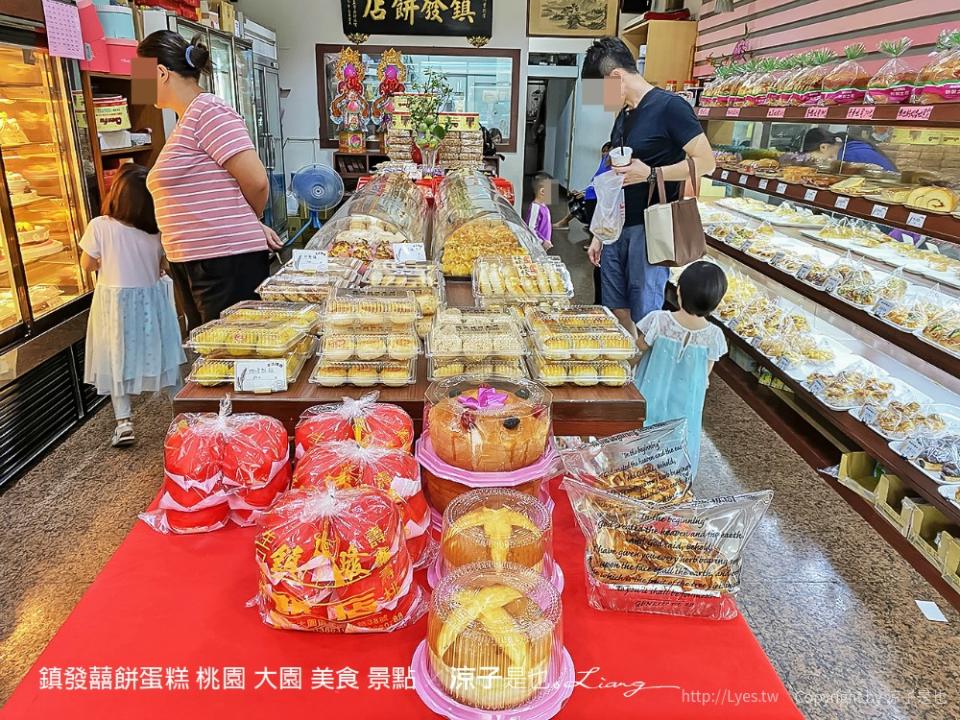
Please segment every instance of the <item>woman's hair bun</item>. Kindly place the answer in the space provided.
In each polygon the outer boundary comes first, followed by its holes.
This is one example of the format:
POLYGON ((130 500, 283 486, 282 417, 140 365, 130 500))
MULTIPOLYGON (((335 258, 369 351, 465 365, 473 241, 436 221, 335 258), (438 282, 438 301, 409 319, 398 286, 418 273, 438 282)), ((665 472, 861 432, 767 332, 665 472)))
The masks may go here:
POLYGON ((179 75, 199 80, 202 74, 211 72, 210 51, 197 34, 190 43, 177 33, 169 30, 159 30, 144 38, 138 45, 137 54, 141 57, 155 58, 159 64, 179 75))
POLYGON ((197 35, 190 42, 191 49, 190 57, 193 66, 202 73, 210 73, 212 71, 209 48, 201 41, 201 36, 197 35))

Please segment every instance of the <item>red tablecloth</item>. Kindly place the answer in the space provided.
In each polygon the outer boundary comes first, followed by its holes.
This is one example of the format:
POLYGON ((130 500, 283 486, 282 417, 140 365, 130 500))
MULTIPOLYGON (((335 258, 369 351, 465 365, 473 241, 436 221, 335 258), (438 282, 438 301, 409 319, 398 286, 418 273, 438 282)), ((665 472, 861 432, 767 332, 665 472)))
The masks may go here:
MULTIPOLYGON (((162 536, 138 522, 11 697, 0 716, 33 720, 125 718, 153 719, 306 717, 318 713, 331 718, 431 718, 413 690, 401 689, 412 653, 425 634, 425 620, 406 630, 388 635, 329 636, 270 629, 261 623, 257 612, 244 604, 256 592, 257 574, 253 558, 253 529, 231 529, 200 536, 162 536), (101 689, 109 678, 111 687, 136 674, 139 689, 101 689), (243 668, 244 689, 223 689, 228 676, 236 682, 239 671, 224 668, 243 668), (213 668, 220 689, 213 689, 212 673, 205 668, 213 668), (295 689, 298 668, 301 689, 295 689), (43 689, 58 683, 64 689, 43 689), (347 686, 355 678, 357 690, 347 686)), ((579 683, 559 718, 756 719, 802 718, 743 618, 725 622, 594 611, 586 604, 582 563, 583 542, 564 494, 555 488, 555 551, 567 578, 563 594, 565 643, 575 663, 579 683)))

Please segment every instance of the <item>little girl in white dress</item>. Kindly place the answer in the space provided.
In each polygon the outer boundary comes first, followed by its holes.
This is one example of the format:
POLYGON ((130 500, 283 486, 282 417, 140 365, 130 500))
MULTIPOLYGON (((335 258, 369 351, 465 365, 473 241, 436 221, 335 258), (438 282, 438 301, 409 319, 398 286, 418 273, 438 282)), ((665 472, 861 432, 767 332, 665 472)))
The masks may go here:
POLYGON ((83 269, 99 273, 88 321, 84 381, 94 386, 99 394, 111 396, 117 424, 111 442, 114 447, 129 446, 135 441, 130 396, 177 388, 181 383, 180 366, 185 360, 173 296, 173 283, 161 270, 163 255, 152 198, 146 187, 147 168, 134 164, 125 164, 117 175, 103 205, 103 215, 90 221, 81 241, 83 269))

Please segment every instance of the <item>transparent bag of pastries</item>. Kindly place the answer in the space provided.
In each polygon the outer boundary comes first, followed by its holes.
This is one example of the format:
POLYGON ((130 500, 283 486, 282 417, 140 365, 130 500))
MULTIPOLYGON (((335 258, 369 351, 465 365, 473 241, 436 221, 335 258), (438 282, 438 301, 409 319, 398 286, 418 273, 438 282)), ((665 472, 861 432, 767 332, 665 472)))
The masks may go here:
POLYGON ((436 381, 429 386, 426 392, 425 424, 435 453, 444 462, 455 467, 475 472, 505 472, 518 470, 533 464, 544 455, 551 432, 551 415, 552 395, 542 384, 529 380, 511 380, 499 377, 460 376, 436 381))
POLYGON ((510 564, 498 569, 490 563, 480 563, 461 567, 443 578, 433 593, 427 624, 427 681, 450 699, 462 706, 463 710, 451 708, 448 717, 492 718, 505 717, 498 712, 515 710, 519 713, 542 697, 561 677, 564 661, 561 595, 543 576, 526 568, 510 564), (471 713, 471 709, 490 712, 482 715, 471 713))
POLYGON ((381 447, 411 452, 414 433, 414 424, 409 414, 397 405, 377 402, 379 392, 370 392, 356 399, 344 397, 341 402, 313 406, 302 412, 295 431, 295 441, 296 459, 300 458, 314 446, 333 441, 356 441, 361 447, 381 447))
POLYGON ((691 499, 692 472, 686 449, 686 420, 674 420, 581 444, 574 448, 560 451, 566 474, 582 483, 619 495, 655 503, 674 503, 691 499))
POLYGON ((264 519, 255 542, 255 555, 259 573, 259 593, 248 604, 257 607, 264 623, 273 628, 332 633, 389 632, 415 623, 427 611, 424 592, 414 579, 414 567, 405 545, 400 512, 385 493, 369 487, 341 489, 327 486, 307 491, 295 490, 286 494, 281 501, 264 519))
POLYGON ((566 477, 562 485, 568 494, 579 526, 587 541, 585 560, 588 603, 596 609, 698 617, 716 620, 732 619, 738 613, 734 598, 740 586, 743 549, 772 500, 773 492, 768 491, 667 505, 637 500, 566 477))

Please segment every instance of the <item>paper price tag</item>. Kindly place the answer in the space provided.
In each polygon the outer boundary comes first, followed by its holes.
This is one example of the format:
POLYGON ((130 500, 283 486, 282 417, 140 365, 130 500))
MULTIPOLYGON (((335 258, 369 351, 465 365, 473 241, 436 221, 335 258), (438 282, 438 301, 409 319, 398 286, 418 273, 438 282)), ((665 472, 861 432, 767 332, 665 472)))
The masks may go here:
POLYGON ((934 106, 932 105, 924 106, 904 106, 899 108, 897 113, 896 120, 929 120, 934 106))
POLYGON ((880 318, 884 318, 896 307, 896 303, 888 299, 881 299, 874 308, 873 313, 880 318))
POLYGON ((251 392, 256 393, 279 392, 287 390, 286 362, 282 360, 236 360, 234 366, 234 389, 238 392, 251 392))
POLYGON ((836 197, 835 206, 838 209, 847 209, 848 207, 850 198, 847 196, 841 196, 836 197))
POLYGON ((740 174, 738 182, 743 185, 747 184, 748 180, 748 176, 743 174, 740 174))
POLYGON ((726 109, 726 117, 740 117, 741 108, 739 107, 731 107, 726 109))
POLYGON ((766 190, 768 186, 769 182, 767 179, 761 179, 759 182, 759 189, 762 190, 766 190))
POLYGON ((785 107, 771 107, 768 108, 766 118, 785 118, 785 107))
POLYGON ((741 252, 746 253, 752 245, 753 244, 751 240, 747 240, 739 248, 741 252))
POLYGON ((824 291, 828 293, 832 293, 836 290, 842 280, 836 276, 831 276, 827 281, 824 287, 824 291))
POLYGON ((812 202, 816 200, 819 191, 812 189, 806 189, 804 196, 804 200, 808 202, 812 202))
POLYGON ((809 273, 811 269, 811 264, 807 263, 801 265, 796 274, 796 277, 801 280, 805 279, 809 273))
POLYGON ((861 420, 868 425, 874 425, 879 413, 879 408, 871 403, 863 407, 861 411, 861 420))
POLYGON ((393 243, 392 247, 394 255, 394 259, 401 262, 426 261, 425 248, 424 243, 393 243))
POLYGON ((788 369, 790 363, 785 356, 779 356, 775 361, 775 365, 782 370, 785 371, 788 369))
POLYGON ((749 344, 753 347, 758 349, 762 341, 760 337, 754 337, 750 339, 749 344))
POLYGON ((822 381, 818 379, 813 382, 810 386, 810 391, 813 395, 818 396, 822 395, 825 389, 825 385, 822 381))
POLYGON ((293 249, 293 263, 295 268, 299 270, 326 272, 329 262, 327 251, 302 249, 293 249))
POLYGON ((708 117, 710 114, 710 108, 706 107, 697 107, 697 117, 708 117))
POLYGON ((923 449, 924 445, 923 441, 917 437, 913 437, 902 446, 901 453, 903 456, 909 459, 914 459, 919 456, 919 455, 923 449))
POLYGON ((828 108, 824 106, 812 106, 807 108, 804 117, 806 119, 823 119, 827 117, 828 112, 828 108))
POLYGON ((879 204, 874 204, 871 210, 871 216, 875 218, 883 219, 887 216, 888 206, 879 204))
POLYGON ((728 327, 734 332, 736 332, 739 326, 741 321, 741 317, 736 317, 730 321, 728 327))
POLYGON ((776 192, 779 194, 785 194, 787 191, 787 187, 786 183, 779 182, 776 187, 776 192))
POLYGON ((727 180, 729 177, 729 172, 725 170, 721 172, 721 180, 727 180))
POLYGON ((786 257, 785 252, 779 251, 772 256, 768 262, 771 266, 776 266, 786 257))
POLYGON ((875 109, 875 106, 854 106, 847 109, 846 119, 869 120, 873 118, 875 109))
POLYGON ((912 227, 923 228, 927 216, 920 213, 914 212, 910 212, 906 220, 906 224, 912 227))

